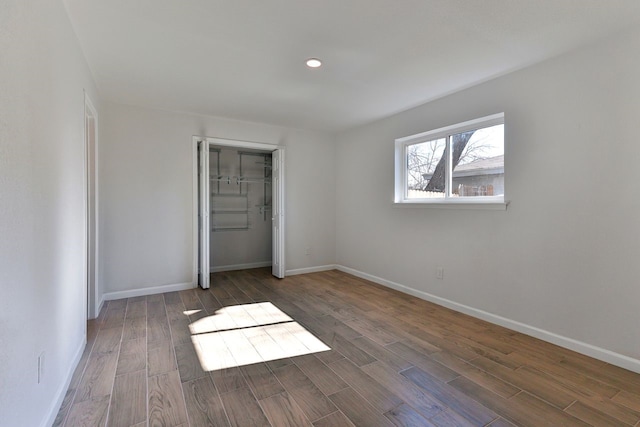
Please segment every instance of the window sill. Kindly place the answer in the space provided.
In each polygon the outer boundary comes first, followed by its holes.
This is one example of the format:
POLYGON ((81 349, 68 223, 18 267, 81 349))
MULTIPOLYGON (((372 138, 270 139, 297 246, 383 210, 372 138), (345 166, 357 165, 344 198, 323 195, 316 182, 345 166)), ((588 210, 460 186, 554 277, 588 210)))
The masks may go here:
POLYGON ((399 208, 425 208, 448 209, 475 210, 506 210, 509 203, 509 201, 454 201, 448 200, 446 201, 431 201, 427 202, 421 201, 410 201, 394 202, 392 207, 399 208))

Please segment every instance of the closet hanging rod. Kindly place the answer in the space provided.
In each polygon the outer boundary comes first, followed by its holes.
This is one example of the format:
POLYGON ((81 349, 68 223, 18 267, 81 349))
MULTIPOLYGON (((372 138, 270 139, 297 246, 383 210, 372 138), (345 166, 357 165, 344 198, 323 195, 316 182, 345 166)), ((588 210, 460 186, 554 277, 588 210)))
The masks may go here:
POLYGON ((231 184, 233 180, 237 185, 239 178, 240 177, 232 176, 227 176, 221 175, 219 176, 214 176, 210 177, 210 181, 215 182, 226 182, 227 184, 231 184))
POLYGON ((245 155, 250 156, 263 157, 266 155, 271 155, 271 153, 269 152, 253 152, 237 151, 238 155, 245 155))
MULTIPOLYGON (((258 207, 259 213, 260 214, 265 214, 266 217, 266 211, 271 211, 271 206, 269 205, 255 205, 258 207)), ((265 219, 266 221, 266 218, 265 219)))
POLYGON ((213 182, 226 182, 227 184, 231 184, 231 177, 225 176, 219 176, 221 177, 214 178, 210 178, 210 181, 213 182))
POLYGON ((239 182, 252 182, 267 183, 271 183, 271 179, 267 177, 245 177, 241 176, 237 178, 239 182))

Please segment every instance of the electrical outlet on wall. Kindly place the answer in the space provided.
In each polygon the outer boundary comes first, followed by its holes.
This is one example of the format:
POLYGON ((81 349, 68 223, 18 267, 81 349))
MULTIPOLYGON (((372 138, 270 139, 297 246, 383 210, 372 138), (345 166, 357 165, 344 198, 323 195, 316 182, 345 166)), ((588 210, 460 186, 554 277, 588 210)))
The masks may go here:
POLYGON ((311 252, 312 248, 310 247, 306 247, 305 250, 305 255, 307 256, 311 255, 311 252))
POLYGON ((444 268, 440 266, 436 268, 436 278, 442 280, 444 279, 444 268))

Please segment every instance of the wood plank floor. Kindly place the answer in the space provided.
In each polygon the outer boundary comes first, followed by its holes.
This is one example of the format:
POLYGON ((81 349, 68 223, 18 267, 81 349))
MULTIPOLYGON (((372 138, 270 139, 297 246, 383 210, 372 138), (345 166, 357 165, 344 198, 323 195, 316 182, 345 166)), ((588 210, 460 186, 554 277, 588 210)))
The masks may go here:
POLYGON ((107 302, 97 320, 89 322, 88 343, 56 419, 54 426, 367 426, 633 426, 640 427, 640 375, 334 270, 276 280, 266 268, 213 274, 211 290, 197 289, 107 302))

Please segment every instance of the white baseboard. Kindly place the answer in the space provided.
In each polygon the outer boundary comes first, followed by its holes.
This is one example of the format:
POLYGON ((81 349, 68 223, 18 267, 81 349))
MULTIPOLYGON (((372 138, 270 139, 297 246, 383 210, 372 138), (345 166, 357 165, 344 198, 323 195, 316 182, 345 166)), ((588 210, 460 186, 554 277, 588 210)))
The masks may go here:
POLYGON ((142 296, 151 295, 161 293, 185 290, 194 288, 197 286, 190 282, 182 283, 165 285, 152 287, 135 289, 123 291, 110 292, 103 295, 103 300, 105 301, 142 296))
POLYGON ((63 402, 75 371, 82 357, 86 344, 86 336, 85 336, 76 352, 74 356, 69 370, 67 371, 66 376, 63 382, 56 393, 56 396, 51 407, 48 412, 48 416, 44 420, 41 426, 46 427, 52 426, 63 402))
POLYGON ((640 374, 640 360, 567 337, 494 314, 440 297, 394 282, 341 265, 335 265, 336 269, 379 284, 417 297, 451 309, 507 328, 560 346, 640 374))
POLYGON ((272 265, 272 261, 265 261, 263 262, 248 263, 242 264, 238 264, 222 266, 211 267, 210 270, 211 273, 217 272, 230 271, 258 268, 263 267, 267 267, 272 265))
POLYGON ((297 275, 324 271, 333 270, 338 267, 334 264, 318 266, 296 269, 288 270, 285 271, 286 276, 297 275))

